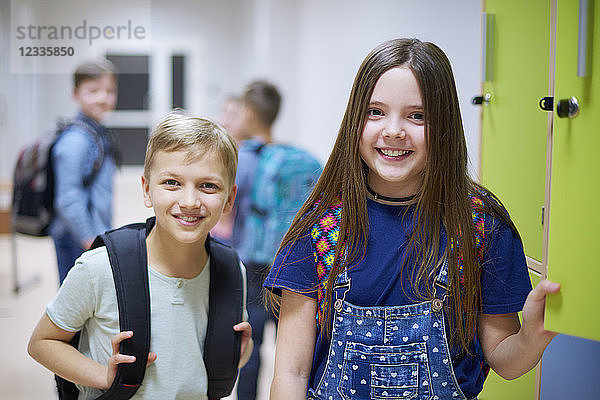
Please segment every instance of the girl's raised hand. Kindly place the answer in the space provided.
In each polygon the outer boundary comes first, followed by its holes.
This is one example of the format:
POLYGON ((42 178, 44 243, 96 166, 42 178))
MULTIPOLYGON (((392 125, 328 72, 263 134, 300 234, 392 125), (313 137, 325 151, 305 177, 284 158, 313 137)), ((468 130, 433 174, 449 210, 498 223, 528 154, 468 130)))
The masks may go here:
MULTIPOLYGON (((133 331, 122 331, 114 336, 111 340, 113 355, 109 358, 107 368, 107 383, 104 389, 107 390, 112 384, 115 378, 118 366, 121 363, 131 363, 135 362, 136 358, 135 356, 121 354, 119 349, 121 341, 133 337, 133 331)), ((148 356, 147 367, 157 360, 157 354, 153 352, 149 352, 148 356)))
POLYGON ((542 280, 529 294, 524 305, 522 315, 522 323, 521 332, 527 340, 533 343, 543 343, 544 347, 548 345, 553 338, 559 333, 550 331, 545 330, 544 325, 544 313, 546 294, 557 293, 560 289, 560 284, 546 280, 542 280))

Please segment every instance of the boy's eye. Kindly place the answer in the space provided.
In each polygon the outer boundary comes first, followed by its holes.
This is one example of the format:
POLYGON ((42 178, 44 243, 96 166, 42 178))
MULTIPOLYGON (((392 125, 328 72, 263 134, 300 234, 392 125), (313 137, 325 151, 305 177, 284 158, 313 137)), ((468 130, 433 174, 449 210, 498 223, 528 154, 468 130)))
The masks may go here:
POLYGON ((200 184, 201 188, 206 189, 211 191, 215 191, 219 189, 219 186, 213 183, 207 182, 200 184))
POLYGON ((163 183, 168 186, 177 186, 178 184, 178 182, 176 180, 172 179, 166 179, 163 183))

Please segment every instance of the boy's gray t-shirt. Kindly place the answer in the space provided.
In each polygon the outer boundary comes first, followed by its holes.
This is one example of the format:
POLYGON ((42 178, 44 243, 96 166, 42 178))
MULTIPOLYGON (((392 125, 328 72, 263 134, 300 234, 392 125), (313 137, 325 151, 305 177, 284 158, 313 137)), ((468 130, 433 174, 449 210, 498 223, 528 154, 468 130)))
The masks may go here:
MULTIPOLYGON (((135 394, 134 399, 207 399, 207 375, 203 359, 203 348, 208 320, 210 259, 200 274, 192 279, 167 277, 149 268, 151 308, 151 339, 150 350, 158 354, 157 361, 147 368, 142 386, 135 394)), ((105 365, 112 354, 111 338, 119 332, 118 308, 113 278, 106 248, 100 247, 83 254, 72 268, 56 296, 47 307, 47 315, 61 329, 72 332, 82 330, 79 349, 85 355, 105 365)), ((79 386, 79 399, 93 399, 102 394, 100 390, 79 386)))

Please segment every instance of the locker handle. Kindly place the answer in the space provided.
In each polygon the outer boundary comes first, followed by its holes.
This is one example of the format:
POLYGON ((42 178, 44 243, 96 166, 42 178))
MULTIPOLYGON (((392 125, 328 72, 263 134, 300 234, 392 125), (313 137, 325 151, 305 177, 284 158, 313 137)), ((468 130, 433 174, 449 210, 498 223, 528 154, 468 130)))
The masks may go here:
POLYGON ((554 102, 554 97, 550 96, 546 96, 546 97, 541 98, 539 102, 539 106, 542 110, 547 111, 551 111, 553 110, 554 102))
POLYGON ((493 80, 493 57, 494 45, 495 15, 491 13, 482 13, 482 59, 481 63, 482 69, 482 82, 488 82, 493 80))
POLYGON ((579 106, 577 98, 573 97, 567 99, 562 99, 558 101, 557 106, 557 113, 558 117, 563 118, 574 118, 578 115, 579 111, 579 106))
POLYGON ((480 105, 485 104, 485 105, 489 104, 489 103, 491 99, 491 94, 487 93, 484 95, 478 95, 471 98, 471 103, 474 105, 480 105))
POLYGON ((589 5, 588 0, 579 0, 579 5, 578 37, 577 71, 577 77, 587 77, 587 48, 588 42, 587 38, 588 34, 588 17, 589 5))

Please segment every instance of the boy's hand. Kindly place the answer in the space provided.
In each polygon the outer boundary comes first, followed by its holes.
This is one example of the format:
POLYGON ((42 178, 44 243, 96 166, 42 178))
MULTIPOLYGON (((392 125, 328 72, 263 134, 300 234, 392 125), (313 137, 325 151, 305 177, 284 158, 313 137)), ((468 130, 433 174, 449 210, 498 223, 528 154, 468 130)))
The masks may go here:
POLYGON ((526 336, 528 340, 539 343, 544 343, 544 347, 559 333, 545 330, 544 325, 544 313, 546 294, 557 293, 560 289, 560 284, 546 280, 542 280, 529 294, 524 305, 522 315, 523 319, 522 323, 521 332, 526 336))
POLYGON ((243 367, 249 359, 253 349, 252 332, 252 328, 249 322, 244 321, 240 323, 233 326, 234 331, 240 332, 242 333, 241 344, 241 350, 240 361, 238 367, 239 368, 243 367))
MULTIPOLYGON (((113 355, 108 359, 107 374, 107 383, 105 389, 109 389, 115 378, 118 366, 121 363, 131 363, 135 362, 136 358, 135 356, 125 355, 120 353, 120 344, 123 340, 133 337, 133 331, 124 331, 115 335, 111 340, 113 355)), ((149 352, 148 356, 147 367, 157 360, 157 354, 153 352, 149 352)))

